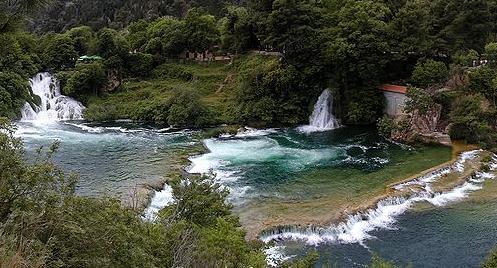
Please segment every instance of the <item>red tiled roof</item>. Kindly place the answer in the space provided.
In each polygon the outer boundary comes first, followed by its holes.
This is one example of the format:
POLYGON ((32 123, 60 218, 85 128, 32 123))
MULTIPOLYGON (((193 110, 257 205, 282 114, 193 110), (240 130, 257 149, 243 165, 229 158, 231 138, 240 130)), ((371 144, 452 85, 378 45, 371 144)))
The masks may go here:
POLYGON ((403 86, 387 84, 384 84, 379 87, 380 90, 385 91, 398 93, 405 94, 407 93, 407 87, 403 86))

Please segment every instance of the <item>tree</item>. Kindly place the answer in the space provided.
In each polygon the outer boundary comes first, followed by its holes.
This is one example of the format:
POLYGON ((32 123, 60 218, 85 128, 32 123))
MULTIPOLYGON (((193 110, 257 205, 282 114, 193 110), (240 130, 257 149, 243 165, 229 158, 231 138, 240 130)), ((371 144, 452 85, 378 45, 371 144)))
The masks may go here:
POLYGON ((146 30, 147 42, 144 48, 145 52, 155 55, 164 57, 164 58, 177 56, 187 47, 188 37, 185 32, 185 22, 171 17, 164 17, 156 20, 150 23, 146 30))
POLYGON ((89 64, 79 64, 75 69, 70 75, 67 80, 65 87, 63 89, 64 93, 71 96, 75 96, 84 99, 86 95, 92 94, 97 95, 103 87, 105 85, 107 76, 106 75, 105 69, 102 63, 97 62, 89 64))
POLYGON ((487 66, 483 66, 479 68, 469 72, 469 89, 474 93, 479 93, 484 96, 491 101, 495 101, 496 97, 496 91, 495 93, 496 88, 494 84, 494 80, 497 76, 497 72, 492 68, 487 66))
POLYGON ((452 59, 454 64, 461 66, 471 67, 472 66, 477 62, 479 61, 480 56, 478 52, 476 50, 470 49, 471 50, 463 51, 459 51, 455 53, 452 59))
POLYGON ((96 53, 97 46, 97 42, 95 34, 91 28, 87 26, 76 27, 71 29, 64 34, 68 35, 72 39, 74 43, 74 47, 79 56, 86 55, 92 55, 96 53))
POLYGON ((137 20, 139 21, 132 22, 127 28, 128 32, 126 36, 127 40, 130 45, 131 50, 144 51, 144 50, 149 38, 147 36, 147 28, 149 27, 149 23, 147 21, 143 20, 137 20))
POLYGON ((204 13, 201 9, 193 8, 188 11, 187 17, 186 15, 185 19, 184 36, 188 37, 186 45, 186 49, 193 51, 204 51, 213 47, 218 42, 219 38, 219 32, 217 28, 215 17, 211 15, 204 13))
POLYGON ((236 52, 243 52, 249 49, 256 48, 260 45, 256 35, 257 26, 254 20, 255 14, 251 14, 250 10, 244 7, 230 6, 225 18, 221 22, 221 43, 223 48, 229 51, 236 52))
POLYGON ((485 46, 485 55, 490 64, 494 66, 497 65, 497 43, 490 43, 485 46))
POLYGON ((56 70, 63 70, 73 68, 77 59, 78 55, 75 49, 74 45, 74 41, 68 36, 62 34, 58 34, 51 38, 44 49, 43 59, 44 57, 44 63, 50 68, 56 70))
POLYGON ((14 1, 8 0, 0 0, 0 34, 3 33, 13 31, 23 22, 25 16, 36 10, 40 9, 46 4, 46 0, 18 0, 14 1))
POLYGON ((468 95, 466 96, 462 96, 458 98, 453 102, 449 118, 450 116, 449 135, 454 139, 464 140, 470 143, 478 143, 485 147, 495 145, 495 137, 492 137, 492 130, 487 119, 492 116, 487 114, 482 108, 482 103, 483 99, 478 95, 468 95))
POLYGON ((236 115, 238 122, 246 123, 258 126, 277 125, 289 125, 301 123, 308 118, 307 110, 309 98, 305 97, 309 94, 308 88, 306 84, 302 82, 301 74, 292 66, 287 66, 283 64, 276 58, 265 59, 262 57, 253 57, 242 64, 239 68, 239 85, 235 93, 236 107, 236 115))
POLYGON ((30 76, 37 72, 40 67, 39 60, 34 47, 31 47, 31 42, 37 42, 34 40, 29 40, 31 37, 17 33, 9 33, 7 34, 0 34, 0 71, 7 72, 12 72, 18 74, 27 79, 30 76))
POLYGON ((448 77, 449 71, 445 63, 429 59, 425 61, 423 60, 419 60, 414 69, 411 79, 413 83, 417 86, 424 87, 424 88, 438 84, 444 82, 448 77))
POLYGON ((27 102, 33 103, 34 101, 30 94, 29 84, 27 80, 21 76, 15 73, 9 72, 0 72, 0 117, 7 117, 13 119, 17 119, 20 113, 21 107, 27 102))
POLYGON ((104 28, 99 31, 97 35, 98 37, 98 47, 97 52, 100 56, 104 58, 104 63, 106 67, 114 69, 121 70, 128 55, 129 51, 129 46, 125 38, 116 31, 108 28, 104 28))
POLYGON ((67 176, 63 170, 54 165, 52 157, 60 144, 55 143, 46 151, 40 150, 34 161, 29 163, 25 161, 21 139, 14 137, 14 127, 2 118, 0 124, 0 199, 3 203, 0 207, 0 265, 7 266, 19 263, 31 267, 213 267, 265 267, 265 260, 259 246, 250 245, 244 240, 245 234, 239 227, 238 219, 231 214, 230 206, 225 203, 226 192, 206 178, 190 178, 182 182, 178 180, 173 183, 175 203, 163 209, 160 213, 160 218, 155 222, 143 221, 138 212, 123 206, 118 199, 79 197, 74 195, 76 176, 67 176))

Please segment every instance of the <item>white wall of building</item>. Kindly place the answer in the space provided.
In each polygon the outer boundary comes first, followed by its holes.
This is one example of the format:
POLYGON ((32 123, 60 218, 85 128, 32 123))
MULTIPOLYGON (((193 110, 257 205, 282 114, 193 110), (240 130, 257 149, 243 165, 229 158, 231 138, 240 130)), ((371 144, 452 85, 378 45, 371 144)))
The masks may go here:
POLYGON ((385 113, 389 116, 394 117, 403 114, 403 109, 404 109, 407 98, 406 94, 398 93, 394 92, 384 91, 384 95, 386 100, 385 113))

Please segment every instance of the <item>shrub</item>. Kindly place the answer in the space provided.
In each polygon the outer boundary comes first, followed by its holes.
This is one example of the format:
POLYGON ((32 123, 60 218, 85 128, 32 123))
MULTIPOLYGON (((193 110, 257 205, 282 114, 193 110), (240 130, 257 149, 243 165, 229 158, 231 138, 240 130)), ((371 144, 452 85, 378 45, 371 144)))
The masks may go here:
POLYGON ((44 57, 44 63, 50 68, 54 70, 63 70, 73 68, 77 59, 78 55, 74 47, 74 41, 68 36, 60 34, 55 36, 49 40, 44 50, 43 59, 44 57))
POLYGON ((114 120, 121 119, 123 118, 119 118, 119 114, 117 108, 113 105, 103 104, 97 105, 99 104, 90 104, 84 111, 84 118, 90 121, 109 121, 114 120))
POLYGON ((15 73, 7 72, 0 72, 0 117, 16 118, 20 113, 21 108, 25 102, 33 102, 34 100, 30 95, 30 91, 29 87, 28 80, 15 73))
POLYGON ((365 124, 374 124, 378 118, 382 116, 384 104, 384 98, 380 91, 375 89, 374 87, 357 87, 353 93, 345 93, 346 95, 345 107, 346 111, 344 118, 345 123, 350 124, 358 125, 365 124))
POLYGON ((126 63, 128 74, 129 76, 136 77, 143 77, 141 78, 147 77, 150 75, 153 68, 153 56, 149 54, 143 53, 133 53, 135 54, 130 54, 126 59, 126 63))
POLYGON ((377 123, 377 128, 380 135, 386 138, 390 138, 393 131, 394 131, 395 127, 395 123, 393 119, 387 116, 383 116, 385 117, 380 118, 377 123))
POLYGON ((449 133, 452 139, 460 140, 464 140, 470 143, 480 144, 484 147, 491 146, 495 143, 491 126, 489 123, 487 114, 482 109, 481 105, 483 98, 478 95, 469 95, 467 96, 461 96, 454 101, 450 115, 450 124, 449 133))
POLYGON ((416 65, 411 78, 412 82, 417 86, 422 87, 427 87, 444 82, 449 75, 449 71, 445 63, 428 59, 430 60, 422 61, 420 60, 416 65))
POLYGON ((64 93, 68 95, 82 98, 85 96, 92 94, 97 95, 102 88, 105 84, 107 80, 105 69, 102 63, 96 62, 95 63, 85 64, 79 64, 74 70, 69 77, 65 86, 63 89, 64 93))
POLYGON ((168 124, 179 127, 199 127, 208 125, 211 121, 208 110, 205 107, 201 102, 199 95, 192 91, 188 90, 175 90, 173 95, 167 102, 168 107, 169 105, 167 120, 168 124))
POLYGON ((310 100, 309 93, 310 90, 302 80, 301 75, 293 66, 285 66, 277 58, 268 58, 254 57, 245 61, 239 66, 238 87, 235 93, 235 98, 236 104, 234 107, 236 120, 241 123, 259 126, 274 125, 290 125, 300 123, 308 118, 307 108, 310 100))
POLYGON ((265 260, 259 246, 249 244, 244 240, 245 234, 239 227, 238 218, 231 214, 231 207, 225 202, 226 192, 206 178, 190 178, 187 183, 173 182, 175 203, 160 212, 160 218, 155 222, 143 221, 139 214, 131 208, 123 207, 118 199, 75 197, 75 176, 66 176, 65 172, 53 164, 52 157, 58 147, 58 143, 53 144, 46 153, 41 151, 34 162, 28 163, 24 160, 22 140, 14 137, 14 128, 0 117, 0 167, 0 199, 3 203, 0 207, 0 266, 10 266, 19 262, 28 267, 265 267, 265 260))
POLYGON ((404 108, 406 112, 410 113, 416 110, 418 110, 420 114, 425 114, 435 103, 433 99, 429 93, 425 90, 420 88, 413 87, 409 87, 407 92, 407 96, 408 98, 406 102, 405 108, 404 108))
POLYGON ((474 70, 469 73, 469 89, 474 93, 478 93, 483 95, 490 100, 492 100, 495 98, 497 85, 494 84, 494 80, 496 77, 497 73, 494 69, 487 66, 485 66, 474 70))
POLYGON ((480 56, 478 52, 472 49, 465 51, 460 51, 456 52, 452 59, 454 64, 461 66, 473 66, 474 62, 479 60, 480 56))
POLYGON ((493 65, 497 64, 497 43, 490 43, 485 46, 485 55, 487 59, 488 61, 489 59, 490 64, 493 65))

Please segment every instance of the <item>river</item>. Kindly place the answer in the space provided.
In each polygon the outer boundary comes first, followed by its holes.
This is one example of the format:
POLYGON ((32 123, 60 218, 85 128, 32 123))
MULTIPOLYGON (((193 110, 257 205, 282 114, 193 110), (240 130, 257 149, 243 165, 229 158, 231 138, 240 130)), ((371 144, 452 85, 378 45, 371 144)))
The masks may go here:
MULTIPOLYGON (((49 74, 40 74, 31 81, 35 92, 43 98, 42 107, 33 107, 28 104, 23 108, 23 120, 16 123, 18 129, 16 135, 23 139, 28 159, 32 159, 40 146, 46 147, 57 140, 62 144, 54 159, 66 172, 77 172, 80 176, 76 193, 87 196, 113 196, 125 200, 138 187, 160 184, 184 168, 189 172, 211 175, 230 192, 228 198, 247 233, 248 239, 262 239, 268 243, 270 262, 301 256, 311 250, 320 252, 320 264, 336 264, 340 267, 361 267, 369 263, 373 252, 402 265, 412 264, 416 267, 477 267, 496 242, 497 199, 495 195, 497 185, 488 174, 479 174, 475 180, 443 194, 433 191, 436 187, 435 180, 446 180, 443 170, 417 180, 415 184, 404 184, 397 189, 415 192, 412 196, 393 199, 384 197, 391 185, 452 159, 451 148, 436 146, 407 146, 382 139, 373 128, 357 127, 342 127, 331 112, 332 102, 330 92, 325 90, 317 103, 308 126, 296 128, 256 130, 252 129, 201 140, 202 131, 159 129, 127 121, 92 123, 81 120, 84 107, 77 101, 61 95, 57 87, 49 86, 57 83, 49 74), (203 145, 208 151, 200 154, 203 145), (370 212, 360 214, 368 207, 370 212)), ((163 191, 156 192, 146 213, 150 220, 158 209, 172 201, 170 188, 165 184, 163 191)), ((466 170, 461 159, 450 168, 462 174, 466 170)))

